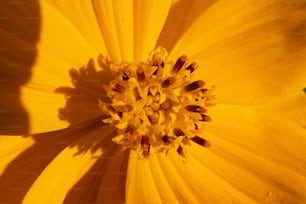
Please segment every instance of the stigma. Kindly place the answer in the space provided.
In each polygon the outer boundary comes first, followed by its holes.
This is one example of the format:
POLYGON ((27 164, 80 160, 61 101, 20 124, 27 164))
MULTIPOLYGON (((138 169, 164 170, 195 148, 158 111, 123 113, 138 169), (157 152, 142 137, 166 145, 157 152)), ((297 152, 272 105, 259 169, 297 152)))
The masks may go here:
POLYGON ((112 64, 111 69, 115 72, 117 77, 105 87, 109 101, 99 100, 99 106, 103 113, 110 116, 102 121, 117 128, 117 135, 111 139, 124 149, 131 149, 136 150, 140 158, 147 158, 153 152, 162 152, 166 153, 173 148, 181 157, 186 157, 187 153, 186 148, 193 143, 206 147, 208 143, 203 135, 204 131, 205 123, 212 120, 207 113, 208 106, 214 105, 214 97, 212 94, 213 87, 207 88, 204 80, 193 80, 196 75, 198 67, 197 63, 191 60, 185 55, 183 55, 174 60, 168 56, 168 52, 163 48, 158 48, 151 52, 147 61, 138 63, 124 63, 117 65, 112 64))

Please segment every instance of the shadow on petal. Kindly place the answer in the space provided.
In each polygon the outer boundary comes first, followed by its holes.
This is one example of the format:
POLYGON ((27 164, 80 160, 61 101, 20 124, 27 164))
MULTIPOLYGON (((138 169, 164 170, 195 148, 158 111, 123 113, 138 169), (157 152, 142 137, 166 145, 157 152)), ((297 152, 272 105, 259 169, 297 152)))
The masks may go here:
POLYGON ((161 33, 158 41, 157 46, 161 46, 165 48, 169 51, 171 51, 175 44, 182 36, 188 29, 197 18, 218 0, 208 0, 204 1, 200 0, 192 0, 194 1, 186 0, 179 0, 172 6, 170 11, 166 22, 161 33))
POLYGON ((114 144, 113 148, 108 148, 106 152, 103 155, 81 180, 77 182, 69 192, 66 197, 64 203, 98 203, 102 202, 109 203, 124 203, 125 199, 125 183, 127 171, 128 157, 128 151, 118 151, 119 147, 114 144))
POLYGON ((284 1, 281 6, 285 8, 283 12, 281 20, 284 30, 288 47, 291 52, 296 52, 301 50, 301 49, 305 48, 306 44, 306 1, 304 0, 298 0, 300 1, 290 2, 284 1))
POLYGON ((26 2, 22 1, 1 1, 0 8, 0 72, 0 134, 5 135, 14 135, 29 134, 29 117, 21 101, 20 95, 21 93, 20 89, 31 77, 31 68, 35 61, 37 53, 36 44, 39 40, 40 24, 40 15, 39 4, 37 0, 30 0, 26 2))
MULTIPOLYGON (((6 203, 20 203, 29 189, 41 173, 56 156, 65 148, 70 145, 77 140, 100 127, 101 127, 101 118, 96 118, 95 120, 75 126, 60 130, 52 132, 37 134, 32 136, 35 141, 34 145, 23 152, 19 155, 8 165, 3 173, 0 178, 0 194, 1 202, 6 203)), ((85 147, 80 147, 82 151, 85 147)))
POLYGON ((56 93, 63 94, 66 98, 66 103, 65 107, 59 109, 59 116, 60 120, 64 120, 68 122, 72 126, 85 121, 91 120, 92 118, 99 117, 102 113, 98 106, 98 99, 106 99, 106 93, 103 87, 104 85, 108 85, 109 83, 114 77, 113 73, 110 71, 109 64, 110 63, 107 59, 100 55, 97 60, 91 59, 88 61, 87 65, 77 69, 71 69, 69 73, 72 81, 73 87, 60 87, 55 90, 56 93), (97 69, 98 66, 101 69, 97 69))

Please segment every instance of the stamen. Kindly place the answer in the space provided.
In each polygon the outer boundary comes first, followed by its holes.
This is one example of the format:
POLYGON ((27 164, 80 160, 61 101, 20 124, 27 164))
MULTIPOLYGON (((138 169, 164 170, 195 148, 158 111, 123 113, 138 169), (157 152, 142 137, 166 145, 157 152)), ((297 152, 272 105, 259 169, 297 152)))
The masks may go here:
POLYGON ((199 80, 194 82, 193 82, 185 86, 184 90, 187 92, 189 92, 197 89, 203 86, 204 86, 205 82, 201 80, 199 80))
POLYGON ((142 99, 140 95, 139 91, 137 87, 136 86, 133 90, 133 93, 136 101, 140 100, 141 99, 142 99))
POLYGON ((129 80, 129 76, 125 73, 127 72, 123 72, 122 79, 122 80, 126 81, 129 80))
POLYGON ((211 119, 208 115, 202 114, 201 113, 202 120, 200 121, 205 121, 206 122, 211 121, 211 119))
POLYGON ((177 128, 176 127, 173 131, 174 133, 177 137, 182 136, 186 135, 185 134, 181 129, 177 128))
POLYGON ((161 84, 163 88, 169 87, 170 86, 175 82, 175 78, 174 77, 170 77, 168 78, 161 83, 163 84, 161 84))
POLYGON ((125 91, 125 87, 117 83, 115 84, 113 84, 112 90, 119 93, 123 93, 125 91))
POLYGON ((137 78, 138 82, 144 82, 145 80, 145 75, 144 71, 142 67, 138 67, 137 70, 137 78))
POLYGON ((187 70, 191 72, 189 73, 193 73, 195 71, 196 67, 196 63, 194 62, 190 64, 186 69, 187 70))
POLYGON ((128 133, 132 134, 135 130, 136 129, 135 125, 131 124, 130 124, 125 131, 127 133, 128 133))
POLYGON ((169 58, 167 53, 163 48, 159 48, 151 53, 147 63, 143 62, 117 65, 113 69, 116 73, 117 78, 111 82, 107 90, 108 101, 104 101, 100 100, 99 105, 104 113, 108 117, 102 120, 105 124, 114 125, 117 129, 118 138, 114 139, 117 143, 125 148, 129 148, 137 151, 139 158, 147 158, 153 152, 162 152, 166 153, 172 148, 176 148, 177 153, 182 157, 186 157, 186 153, 190 147, 194 142, 202 146, 207 146, 207 141, 198 136, 194 136, 194 134, 200 134, 205 128, 204 123, 212 120, 207 113, 207 107, 214 104, 212 100, 211 89, 206 87, 204 80, 188 81, 193 78, 191 73, 196 72, 197 64, 194 62, 190 63, 185 54, 174 61, 169 58))
POLYGON ((164 135, 162 138, 163 142, 167 145, 171 144, 171 143, 170 139, 168 135, 164 135))
POLYGON ((206 112, 206 109, 200 106, 196 105, 189 105, 185 107, 186 110, 191 112, 204 113, 206 112))
POLYGON ((181 70, 187 59, 186 55, 182 55, 182 56, 178 58, 172 70, 172 73, 177 73, 181 70))
POLYGON ((114 109, 118 112, 129 112, 133 110, 133 106, 129 105, 116 105, 118 106, 114 106, 114 109))
POLYGON ((195 136, 191 138, 192 141, 202 146, 205 146, 206 142, 206 140, 198 136, 195 136))
POLYGON ((178 154, 183 157, 186 157, 186 155, 182 147, 180 145, 177 150, 178 154))

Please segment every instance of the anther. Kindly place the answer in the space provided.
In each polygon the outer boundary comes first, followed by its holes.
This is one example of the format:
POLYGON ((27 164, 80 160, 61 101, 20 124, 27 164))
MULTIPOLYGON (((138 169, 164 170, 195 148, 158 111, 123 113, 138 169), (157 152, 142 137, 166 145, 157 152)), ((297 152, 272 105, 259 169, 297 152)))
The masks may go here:
POLYGON ((136 129, 135 125, 131 124, 126 128, 125 132, 128 133, 132 134, 135 130, 136 129))
POLYGON ((195 136, 191 138, 192 141, 202 146, 205 146, 207 142, 206 141, 206 140, 198 136, 195 136))
POLYGON ((110 112, 115 113, 116 113, 116 111, 112 105, 107 105, 106 107, 110 112))
POLYGON ((206 109, 200 106, 194 105, 189 105, 185 106, 185 109, 190 112, 203 113, 207 112, 206 111, 206 109))
POLYGON ((125 91, 125 87, 117 83, 115 84, 113 84, 111 89, 116 92, 121 93, 123 93, 125 91))
POLYGON ((133 110, 133 106, 129 105, 117 105, 113 107, 115 108, 114 109, 118 112, 129 112, 133 110))
POLYGON ((154 66, 160 67, 164 67, 164 63, 161 58, 158 58, 154 60, 152 64, 154 66))
POLYGON ((142 67, 138 67, 137 70, 137 81, 140 82, 144 82, 145 80, 145 75, 144 71, 142 67))
POLYGON ((150 146, 149 144, 147 150, 144 150, 143 152, 143 156, 146 158, 148 158, 150 154, 150 146))
POLYGON ((201 119, 202 117, 201 121, 203 121, 207 122, 211 121, 211 117, 207 116, 209 115, 201 114, 201 119))
POLYGON ((141 137, 141 146, 145 148, 149 146, 150 142, 149 144, 149 137, 145 135, 141 137))
POLYGON ((182 55, 182 56, 178 58, 174 66, 173 65, 172 73, 177 73, 181 70, 185 63, 187 59, 186 55, 182 55))
POLYGON ((180 128, 174 128, 173 133, 174 131, 174 133, 177 137, 182 136, 186 135, 185 134, 180 128))
POLYGON ((139 91, 137 87, 136 86, 133 90, 133 93, 136 101, 140 100, 141 99, 143 98, 141 97, 139 91))
POLYGON ((168 135, 164 135, 162 138, 162 139, 164 143, 164 144, 168 145, 172 143, 171 142, 170 139, 168 135))
POLYGON ((175 81, 175 78, 174 77, 170 77, 168 78, 162 82, 161 86, 164 88, 171 86, 175 81))
POLYGON ((186 157, 185 153, 182 147, 180 145, 177 150, 178 154, 183 157, 186 157))
POLYGON ((199 80, 194 82, 193 82, 185 86, 184 89, 186 92, 189 92, 197 89, 203 86, 204 86, 205 82, 201 80, 199 80))
POLYGON ((126 81, 129 80, 129 77, 124 71, 122 75, 122 80, 126 81))
POLYGON ((195 71, 196 67, 196 63, 194 62, 190 64, 186 69, 187 70, 191 72, 189 73, 193 73, 195 71))

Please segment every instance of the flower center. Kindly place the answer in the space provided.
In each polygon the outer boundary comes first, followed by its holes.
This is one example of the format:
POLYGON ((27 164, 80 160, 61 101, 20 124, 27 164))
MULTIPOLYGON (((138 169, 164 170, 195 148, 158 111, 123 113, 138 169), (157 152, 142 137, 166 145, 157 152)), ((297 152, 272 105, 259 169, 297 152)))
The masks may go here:
POLYGON ((123 63, 119 65, 112 65, 111 68, 117 74, 117 78, 110 82, 109 86, 105 87, 108 96, 110 100, 108 102, 100 100, 99 105, 102 111, 110 117, 102 121, 107 124, 114 125, 117 129, 117 135, 112 139, 118 144, 125 148, 135 149, 140 157, 148 157, 152 151, 168 153, 169 149, 174 148, 181 156, 186 157, 185 147, 191 145, 191 141, 203 146, 207 145, 206 140, 200 135, 203 134, 204 123, 211 120, 207 113, 207 107, 214 104, 213 97, 211 93, 212 89, 205 88, 205 82, 201 80, 191 81, 192 76, 196 73, 198 67, 196 63, 189 60, 184 54, 175 61, 173 61, 169 58, 166 50, 162 48, 158 48, 151 53, 147 62, 143 62, 136 64, 123 63))

